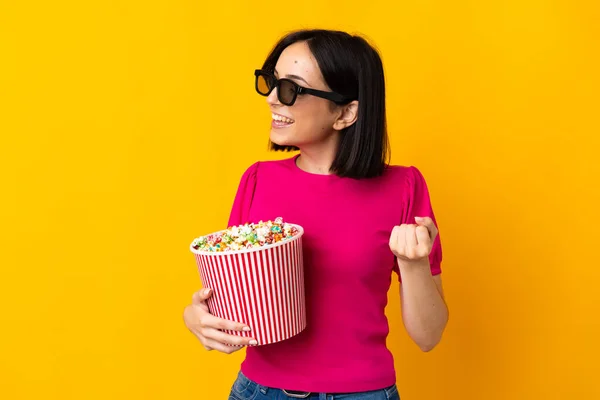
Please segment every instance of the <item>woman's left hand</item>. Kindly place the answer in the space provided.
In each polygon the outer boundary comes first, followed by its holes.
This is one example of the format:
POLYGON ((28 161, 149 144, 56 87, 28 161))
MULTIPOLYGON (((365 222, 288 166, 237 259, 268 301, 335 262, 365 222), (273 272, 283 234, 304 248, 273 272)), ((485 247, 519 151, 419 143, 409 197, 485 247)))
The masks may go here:
POLYGON ((397 258, 399 263, 417 264, 426 260, 431 252, 435 239, 438 235, 438 231, 433 221, 430 217, 415 217, 416 224, 404 224, 394 227, 390 237, 389 245, 391 250, 397 258))

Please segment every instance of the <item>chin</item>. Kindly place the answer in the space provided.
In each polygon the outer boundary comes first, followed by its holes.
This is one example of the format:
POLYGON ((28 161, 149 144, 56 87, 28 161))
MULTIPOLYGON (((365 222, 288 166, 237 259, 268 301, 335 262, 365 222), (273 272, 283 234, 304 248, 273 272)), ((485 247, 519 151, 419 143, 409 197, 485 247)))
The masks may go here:
POLYGON ((297 144, 288 137, 285 136, 288 136, 277 131, 279 131, 280 130, 271 129, 270 134, 270 138, 271 142, 277 145, 282 146, 297 146, 297 144))

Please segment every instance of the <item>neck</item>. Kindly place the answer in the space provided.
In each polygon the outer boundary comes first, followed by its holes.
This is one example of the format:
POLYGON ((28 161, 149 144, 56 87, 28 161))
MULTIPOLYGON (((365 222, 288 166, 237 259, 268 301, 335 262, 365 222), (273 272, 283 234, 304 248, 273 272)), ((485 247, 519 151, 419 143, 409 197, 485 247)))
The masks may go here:
POLYGON ((339 135, 330 135, 331 139, 324 143, 306 146, 302 146, 301 153, 296 162, 299 168, 307 172, 315 174, 327 175, 331 174, 330 169, 337 153, 339 142, 339 135))

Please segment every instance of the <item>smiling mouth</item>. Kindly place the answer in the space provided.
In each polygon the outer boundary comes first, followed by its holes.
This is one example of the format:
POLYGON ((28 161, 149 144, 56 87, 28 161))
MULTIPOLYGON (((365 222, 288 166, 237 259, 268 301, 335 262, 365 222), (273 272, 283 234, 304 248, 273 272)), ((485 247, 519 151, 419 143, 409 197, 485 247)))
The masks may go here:
POLYGON ((272 126, 278 128, 287 127, 291 125, 295 122, 294 120, 287 117, 272 113, 272 126))

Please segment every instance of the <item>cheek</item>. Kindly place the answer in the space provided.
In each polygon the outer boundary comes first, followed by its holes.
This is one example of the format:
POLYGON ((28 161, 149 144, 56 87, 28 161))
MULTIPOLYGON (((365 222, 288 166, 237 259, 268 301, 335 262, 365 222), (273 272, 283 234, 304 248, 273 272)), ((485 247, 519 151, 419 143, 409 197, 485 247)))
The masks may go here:
POLYGON ((310 104, 303 104, 295 110, 293 116, 296 122, 296 127, 302 131, 309 131, 313 134, 317 132, 320 133, 326 132, 330 130, 333 124, 333 118, 330 112, 327 104, 321 104, 321 102, 315 102, 310 104))

